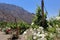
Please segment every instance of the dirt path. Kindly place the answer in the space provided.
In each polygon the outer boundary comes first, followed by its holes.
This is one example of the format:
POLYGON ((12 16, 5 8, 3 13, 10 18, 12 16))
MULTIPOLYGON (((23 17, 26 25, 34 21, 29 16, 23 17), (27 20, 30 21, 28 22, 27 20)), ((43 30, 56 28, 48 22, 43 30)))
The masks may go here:
POLYGON ((4 32, 0 32, 0 40, 6 40, 12 35, 6 35, 4 32))
MULTIPOLYGON (((0 40, 8 40, 8 38, 9 38, 13 35, 7 35, 3 32, 0 32, 0 40)), ((19 39, 17 40, 25 40, 23 36, 21 35, 19 35, 19 39)))

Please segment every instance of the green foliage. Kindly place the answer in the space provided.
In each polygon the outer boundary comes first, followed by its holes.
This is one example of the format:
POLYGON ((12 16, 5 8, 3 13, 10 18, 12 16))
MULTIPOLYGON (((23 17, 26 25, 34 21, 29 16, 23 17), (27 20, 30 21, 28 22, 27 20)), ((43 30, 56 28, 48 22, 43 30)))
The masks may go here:
POLYGON ((0 22, 0 27, 3 28, 8 24, 5 22, 0 22))
POLYGON ((6 28, 7 27, 13 29, 17 29, 17 27, 19 27, 20 33, 21 34, 30 27, 30 25, 24 22, 17 22, 17 26, 16 27, 16 23, 12 22, 0 22, 0 27, 2 28, 6 28))
POLYGON ((20 28, 20 34, 21 34, 31 26, 24 22, 20 22, 16 25, 20 28))
POLYGON ((36 12, 36 16, 35 17, 34 22, 36 25, 40 25, 41 23, 42 14, 41 13, 41 9, 42 8, 38 7, 36 12))
POLYGON ((35 27, 36 29, 40 27, 39 26, 34 24, 35 25, 32 25, 33 30, 35 27))
POLYGON ((41 26, 45 28, 46 29, 48 27, 46 17, 47 19, 47 14, 44 14, 44 24, 41 23, 43 23, 42 16, 42 12, 40 7, 38 5, 38 8, 37 8, 35 17, 33 21, 35 25, 41 26))
POLYGON ((51 18, 48 22, 51 26, 55 27, 57 24, 59 28, 60 26, 60 20, 57 20, 53 18, 51 18))
POLYGON ((29 28, 29 25, 28 24, 24 22, 21 22, 16 25, 21 27, 19 28, 29 28))
POLYGON ((56 28, 52 27, 50 28, 48 28, 48 32, 55 33, 56 32, 56 28))

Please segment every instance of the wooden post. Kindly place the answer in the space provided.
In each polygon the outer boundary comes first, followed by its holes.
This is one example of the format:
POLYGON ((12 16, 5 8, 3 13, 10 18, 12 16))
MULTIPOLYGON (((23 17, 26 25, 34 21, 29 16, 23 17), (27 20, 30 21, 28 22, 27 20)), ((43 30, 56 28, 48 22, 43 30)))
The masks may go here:
POLYGON ((17 30, 15 31, 17 31, 16 34, 18 37, 19 33, 19 27, 17 25, 17 21, 15 17, 15 21, 17 30))

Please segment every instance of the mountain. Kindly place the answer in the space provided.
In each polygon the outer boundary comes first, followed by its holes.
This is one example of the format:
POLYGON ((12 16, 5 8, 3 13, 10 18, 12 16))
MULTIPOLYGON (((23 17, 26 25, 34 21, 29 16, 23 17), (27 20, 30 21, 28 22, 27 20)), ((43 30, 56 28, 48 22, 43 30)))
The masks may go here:
POLYGON ((21 7, 19 7, 15 5, 8 4, 2 3, 0 3, 0 21, 13 22, 15 22, 15 18, 17 22, 22 21, 26 22, 27 23, 31 24, 32 20, 32 19, 34 16, 35 15, 31 13, 26 10, 25 10, 21 7))

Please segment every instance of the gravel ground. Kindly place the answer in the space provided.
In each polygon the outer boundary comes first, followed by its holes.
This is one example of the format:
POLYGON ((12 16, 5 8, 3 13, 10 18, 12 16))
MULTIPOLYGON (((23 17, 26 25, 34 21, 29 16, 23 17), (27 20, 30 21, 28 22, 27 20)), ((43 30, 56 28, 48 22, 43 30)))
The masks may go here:
MULTIPOLYGON (((0 32, 0 40, 8 40, 8 38, 9 38, 13 35, 7 35, 3 32, 0 32)), ((17 40, 25 40, 24 37, 25 36, 19 35, 19 39, 17 40)))
POLYGON ((3 32, 0 32, 0 40, 8 40, 6 39, 10 38, 11 35, 7 35, 3 32))

